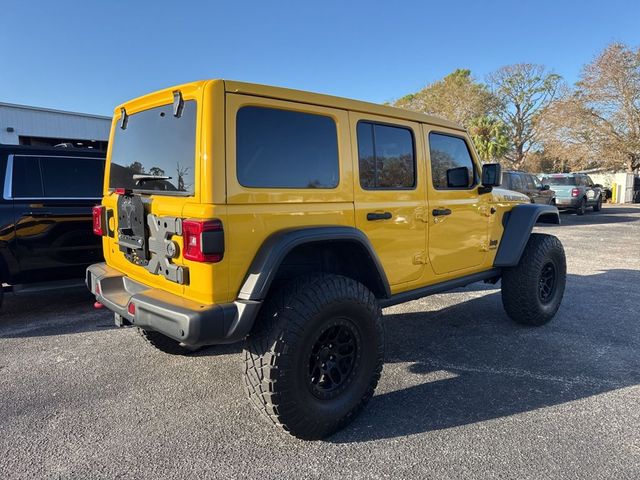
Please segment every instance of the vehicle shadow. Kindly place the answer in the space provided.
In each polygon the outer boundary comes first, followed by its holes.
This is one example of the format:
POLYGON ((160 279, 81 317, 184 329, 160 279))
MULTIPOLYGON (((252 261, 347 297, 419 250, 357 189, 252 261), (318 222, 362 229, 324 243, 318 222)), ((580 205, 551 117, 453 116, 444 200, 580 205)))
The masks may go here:
MULTIPOLYGON (((0 338, 14 338, 65 335, 112 329, 118 329, 113 320, 113 313, 105 308, 97 309, 93 307, 96 298, 83 287, 69 289, 16 295, 12 294, 6 294, 0 314, 0 338)), ((191 356, 211 356, 239 352, 242 346, 241 342, 236 344, 208 346, 193 352, 191 356)))
POLYGON ((3 302, 0 312, 0 338, 11 338, 61 335, 116 328, 113 322, 113 314, 106 309, 96 310, 93 305, 96 299, 82 286, 65 289, 21 294, 5 293, 3 302))
POLYGON ((588 224, 592 225, 621 223, 632 222, 640 222, 640 207, 636 208, 627 206, 621 206, 613 205, 609 206, 605 205, 600 212, 593 212, 591 208, 587 209, 586 215, 580 216, 576 215, 572 210, 561 210, 561 225, 544 224, 545 227, 561 227, 564 225, 575 225, 588 224))
POLYGON ((385 315, 387 347, 385 368, 379 390, 363 413, 349 427, 330 438, 329 442, 346 443, 395 438, 489 420, 560 404, 630 386, 640 384, 640 325, 637 321, 640 292, 634 286, 640 285, 640 270, 610 270, 591 276, 569 275, 565 298, 556 318, 546 326, 536 328, 521 326, 510 321, 502 309, 499 291, 436 311, 385 315), (626 285, 624 299, 618 288, 626 285), (607 285, 607 292, 603 292, 602 285, 607 285))

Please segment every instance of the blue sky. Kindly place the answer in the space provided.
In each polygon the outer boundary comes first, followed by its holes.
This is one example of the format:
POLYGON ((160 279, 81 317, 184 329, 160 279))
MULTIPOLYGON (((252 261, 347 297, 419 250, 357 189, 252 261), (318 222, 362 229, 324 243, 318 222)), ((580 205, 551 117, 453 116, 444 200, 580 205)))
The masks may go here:
POLYGON ((109 115, 117 103, 154 90, 187 81, 205 78, 227 78, 289 87, 378 102, 388 101, 418 89, 458 68, 469 68, 478 79, 505 64, 526 62, 546 64, 572 84, 577 78, 581 68, 609 43, 617 40, 635 47, 640 45, 640 1, 578 1, 408 1, 396 0, 387 2, 361 1, 216 1, 56 0, 3 0, 0 12, 0 101, 109 115))

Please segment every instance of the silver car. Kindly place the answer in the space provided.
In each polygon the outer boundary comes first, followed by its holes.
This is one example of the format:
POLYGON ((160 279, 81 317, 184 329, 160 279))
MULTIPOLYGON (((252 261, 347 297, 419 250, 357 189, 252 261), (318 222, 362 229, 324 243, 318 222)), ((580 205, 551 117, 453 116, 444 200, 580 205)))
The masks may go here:
POLYGON ((592 207, 594 212, 600 211, 602 206, 603 198, 602 186, 594 183, 587 174, 575 173, 567 174, 550 174, 542 176, 542 183, 550 186, 555 192, 555 200, 556 206, 560 209, 572 209, 579 215, 584 215, 587 207, 592 207))

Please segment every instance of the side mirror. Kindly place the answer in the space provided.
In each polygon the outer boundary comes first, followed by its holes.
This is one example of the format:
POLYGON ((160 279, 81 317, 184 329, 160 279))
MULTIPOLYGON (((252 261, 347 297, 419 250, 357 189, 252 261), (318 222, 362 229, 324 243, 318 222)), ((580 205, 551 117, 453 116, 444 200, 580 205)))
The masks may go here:
POLYGON ((602 188, 604 187, 600 184, 594 184, 593 187, 596 188, 602 188))
POLYGON ((448 188, 465 188, 469 186, 469 169, 463 166, 455 168, 447 169, 446 173, 447 179, 447 184, 448 188))
POLYGON ((541 190, 544 191, 550 190, 550 185, 546 184, 544 184, 543 186, 542 184, 541 190))
POLYGON ((502 185, 502 178, 501 165, 498 163, 487 163, 482 166, 482 177, 481 182, 483 187, 496 187, 502 185))

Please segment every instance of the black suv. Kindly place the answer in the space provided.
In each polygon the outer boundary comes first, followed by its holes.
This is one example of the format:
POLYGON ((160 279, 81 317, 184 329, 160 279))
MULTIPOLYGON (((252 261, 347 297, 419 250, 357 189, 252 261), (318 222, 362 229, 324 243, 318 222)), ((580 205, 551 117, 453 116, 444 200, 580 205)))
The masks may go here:
MULTIPOLYGON (((16 291, 51 286, 48 282, 83 279, 87 265, 103 260, 101 239, 93 234, 92 223, 92 207, 100 203, 104 171, 104 154, 93 150, 31 147, 11 145, 0 145, 0 176, 4 188, 0 205, 0 280, 16 291)), ((5 287, 0 289, 0 303, 2 298, 5 287)))
POLYGON ((516 171, 505 171, 503 174, 503 186, 508 189, 522 193, 528 196, 532 203, 546 204, 550 205, 555 204, 555 191, 551 190, 549 185, 542 183, 537 176, 526 172, 516 171))

